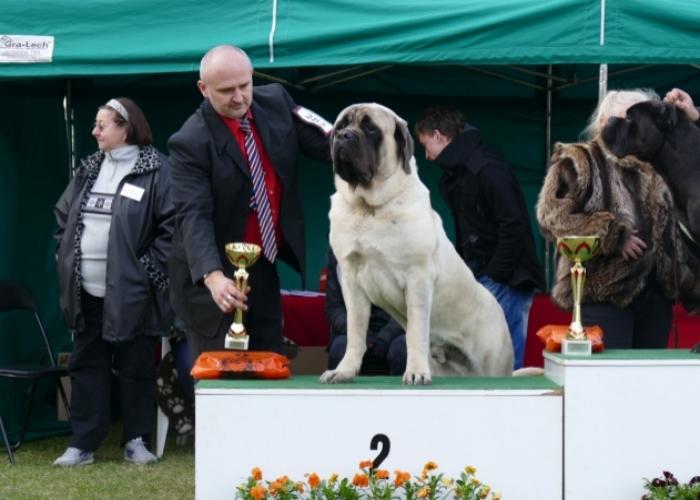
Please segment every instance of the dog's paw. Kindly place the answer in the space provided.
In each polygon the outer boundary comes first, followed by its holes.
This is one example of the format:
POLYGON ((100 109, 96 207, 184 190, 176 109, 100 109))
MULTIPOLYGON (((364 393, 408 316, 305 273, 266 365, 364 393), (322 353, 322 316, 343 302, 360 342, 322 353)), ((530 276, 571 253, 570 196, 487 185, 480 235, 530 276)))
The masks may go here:
POLYGON ((351 382, 356 374, 351 371, 342 371, 337 369, 335 370, 327 370, 320 376, 319 382, 323 384, 344 383, 351 382))
POLYGON ((431 376, 429 371, 423 372, 421 373, 407 370, 404 374, 402 380, 404 385, 429 385, 432 381, 431 376))

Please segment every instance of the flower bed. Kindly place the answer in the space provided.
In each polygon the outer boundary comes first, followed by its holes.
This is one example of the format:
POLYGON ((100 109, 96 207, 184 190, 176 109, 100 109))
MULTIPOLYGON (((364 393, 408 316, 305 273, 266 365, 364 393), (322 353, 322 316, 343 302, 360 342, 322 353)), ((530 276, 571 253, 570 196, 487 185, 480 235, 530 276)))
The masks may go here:
POLYGON ((271 481, 263 479, 263 471, 257 467, 253 469, 247 481, 236 488, 236 498, 246 500, 278 499, 283 500, 300 499, 323 500, 351 500, 368 499, 389 500, 394 498, 438 500, 447 499, 475 500, 480 499, 499 500, 502 496, 476 478, 476 468, 468 465, 457 479, 448 478, 437 472, 438 466, 432 461, 425 464, 420 475, 412 477, 410 473, 396 470, 392 481, 389 471, 382 469, 373 469, 371 459, 359 464, 360 471, 351 478, 339 478, 336 473, 324 480, 314 473, 305 474, 305 481, 295 481, 285 476, 280 477, 271 481))
POLYGON ((645 478, 644 480, 647 493, 643 495, 642 500, 664 500, 668 499, 681 500, 700 500, 700 476, 695 476, 689 480, 687 484, 680 483, 671 472, 663 471, 663 476, 655 478, 651 480, 645 478))

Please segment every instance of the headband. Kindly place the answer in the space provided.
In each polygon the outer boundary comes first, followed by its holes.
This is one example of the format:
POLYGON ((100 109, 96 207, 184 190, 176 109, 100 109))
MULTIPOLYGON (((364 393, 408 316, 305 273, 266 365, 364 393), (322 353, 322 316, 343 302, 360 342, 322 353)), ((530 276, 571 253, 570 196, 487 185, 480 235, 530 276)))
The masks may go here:
POLYGON ((124 120, 129 121, 129 116, 128 112, 126 109, 118 100, 114 99, 110 99, 105 105, 115 110, 124 120))

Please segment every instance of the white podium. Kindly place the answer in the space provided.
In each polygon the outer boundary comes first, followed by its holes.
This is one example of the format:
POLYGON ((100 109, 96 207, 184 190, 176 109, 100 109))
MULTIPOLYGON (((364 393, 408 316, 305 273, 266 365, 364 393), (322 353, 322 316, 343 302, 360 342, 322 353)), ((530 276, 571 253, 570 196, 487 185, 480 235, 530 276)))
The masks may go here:
POLYGON ((283 381, 200 381, 196 387, 196 433, 195 458, 196 498, 200 500, 232 499, 238 484, 242 483, 256 465, 262 469, 265 479, 271 480, 283 475, 302 481, 305 473, 315 472, 325 479, 333 473, 352 478, 361 460, 374 459, 381 453, 389 451, 380 467, 393 472, 398 469, 418 475, 426 461, 435 461, 446 476, 457 478, 466 465, 476 466, 479 478, 508 499, 559 499, 562 494, 562 444, 563 400, 561 388, 543 377, 506 378, 437 378, 430 387, 402 387, 400 377, 358 377, 353 383, 341 385, 320 385, 316 376, 296 376, 283 381), (388 437, 388 450, 382 445, 370 450, 371 440, 379 433, 388 437))
POLYGON ((564 491, 566 500, 613 500, 641 498, 643 491, 643 478, 655 478, 664 470, 672 471, 680 481, 686 482, 700 471, 700 355, 685 350, 610 350, 588 357, 565 356, 545 352, 545 375, 564 388, 564 491))

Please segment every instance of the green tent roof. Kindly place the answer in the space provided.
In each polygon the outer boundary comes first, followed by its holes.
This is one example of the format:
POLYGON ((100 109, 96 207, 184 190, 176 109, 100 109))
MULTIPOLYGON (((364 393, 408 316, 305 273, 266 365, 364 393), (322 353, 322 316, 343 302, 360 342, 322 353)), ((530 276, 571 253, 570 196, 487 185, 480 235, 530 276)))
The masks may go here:
POLYGON ((0 78, 51 76, 170 73, 196 71, 201 54, 214 45, 230 42, 248 50, 257 69, 368 64, 459 64, 480 65, 505 64, 614 63, 700 63, 700 46, 697 42, 700 6, 695 0, 617 0, 606 3, 601 0, 254 0, 246 1, 192 0, 0 0, 0 35, 47 35, 56 37, 53 62, 29 64, 0 63, 0 78), (604 42, 601 46, 601 4, 604 4, 604 42))

